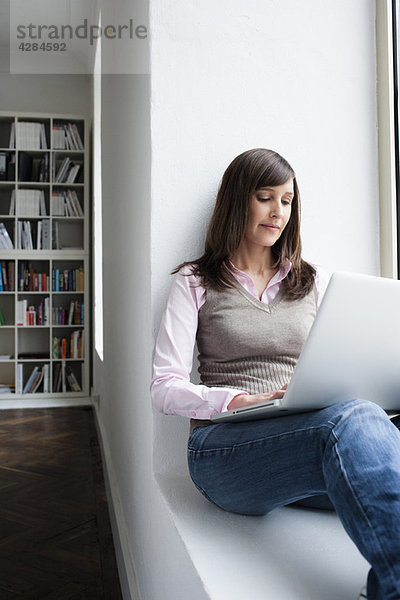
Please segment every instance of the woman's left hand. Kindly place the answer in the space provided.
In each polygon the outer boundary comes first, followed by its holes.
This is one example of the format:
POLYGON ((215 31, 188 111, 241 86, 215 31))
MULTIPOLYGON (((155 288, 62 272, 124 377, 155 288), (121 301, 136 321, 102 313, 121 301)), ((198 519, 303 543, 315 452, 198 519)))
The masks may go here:
POLYGON ((257 394, 245 394, 245 393, 236 395, 230 402, 227 407, 227 410, 235 409, 261 403, 283 398, 285 392, 288 384, 285 384, 281 389, 269 392, 257 394))

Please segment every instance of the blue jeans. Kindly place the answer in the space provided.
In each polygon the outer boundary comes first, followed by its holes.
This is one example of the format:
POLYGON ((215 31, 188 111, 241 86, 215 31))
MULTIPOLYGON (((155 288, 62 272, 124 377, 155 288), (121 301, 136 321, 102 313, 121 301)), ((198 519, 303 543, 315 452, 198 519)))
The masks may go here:
POLYGON ((400 600, 400 432, 383 410, 373 403, 361 400, 351 400, 317 411, 248 422, 218 424, 195 428, 188 441, 188 461, 191 477, 198 489, 213 503, 225 510, 246 515, 263 515, 277 507, 312 498, 328 496, 347 532, 371 566, 367 586, 368 600, 400 600))

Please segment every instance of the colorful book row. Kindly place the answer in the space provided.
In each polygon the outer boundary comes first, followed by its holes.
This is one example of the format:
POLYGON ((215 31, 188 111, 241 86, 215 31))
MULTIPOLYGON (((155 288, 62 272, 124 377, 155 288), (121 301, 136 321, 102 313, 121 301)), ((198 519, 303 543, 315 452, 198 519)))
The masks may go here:
POLYGON ((62 270, 58 268, 53 270, 52 279, 52 290, 57 292, 64 291, 84 291, 84 269, 82 265, 78 269, 62 270))
POLYGON ((29 263, 25 261, 20 261, 18 265, 18 291, 40 292, 49 291, 50 289, 50 279, 48 274, 44 272, 40 273, 36 272, 35 268, 29 263))
POLYGON ((52 314, 52 321, 53 325, 84 325, 84 304, 78 300, 72 300, 68 310, 63 307, 53 307, 52 314))
POLYGON ((52 340, 52 359, 79 359, 83 358, 83 354, 84 332, 81 330, 77 330, 68 335, 61 337, 54 336, 52 340))
POLYGON ((17 326, 49 326, 49 309, 50 301, 49 297, 41 299, 38 307, 32 306, 28 306, 28 299, 18 300, 17 303, 17 326))

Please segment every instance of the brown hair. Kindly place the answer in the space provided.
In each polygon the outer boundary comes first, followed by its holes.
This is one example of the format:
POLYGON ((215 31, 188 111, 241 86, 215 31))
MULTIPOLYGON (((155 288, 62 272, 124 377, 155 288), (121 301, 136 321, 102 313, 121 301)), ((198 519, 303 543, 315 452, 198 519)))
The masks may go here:
POLYGON ((276 260, 275 267, 279 266, 288 258, 292 263, 292 269, 284 280, 284 294, 287 299, 300 299, 309 293, 313 286, 316 272, 313 266, 301 259, 300 217, 300 197, 294 170, 284 158, 272 150, 258 148, 243 152, 233 160, 224 173, 207 233, 204 254, 196 260, 183 263, 172 272, 177 273, 183 266, 190 266, 192 273, 200 277, 205 286, 221 288, 235 286, 235 281, 229 268, 229 258, 238 247, 244 235, 249 217, 249 207, 252 196, 260 187, 273 187, 286 183, 289 179, 293 179, 294 191, 290 218, 280 237, 272 247, 272 252, 276 260))

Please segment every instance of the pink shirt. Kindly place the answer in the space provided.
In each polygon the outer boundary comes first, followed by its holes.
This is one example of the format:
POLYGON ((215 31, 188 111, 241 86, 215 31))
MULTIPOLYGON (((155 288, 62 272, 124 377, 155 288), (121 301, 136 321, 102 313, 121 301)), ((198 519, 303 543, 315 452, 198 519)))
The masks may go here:
MULTIPOLYGON (((206 289, 199 283, 199 279, 193 275, 184 275, 190 272, 187 268, 175 276, 165 311, 163 315, 156 343, 153 367, 153 377, 150 388, 154 407, 160 412, 198 419, 209 419, 212 414, 224 411, 232 398, 244 391, 228 387, 210 387, 200 384, 195 384, 190 381, 198 321, 198 313, 206 298, 206 289)), ((288 260, 269 282, 261 297, 261 301, 268 304, 277 296, 282 280, 286 277, 292 266, 288 260)), ((238 282, 250 293, 258 299, 255 284, 249 275, 234 267, 233 273, 238 282)), ((328 274, 317 267, 316 283, 319 307, 329 279, 328 274)))

